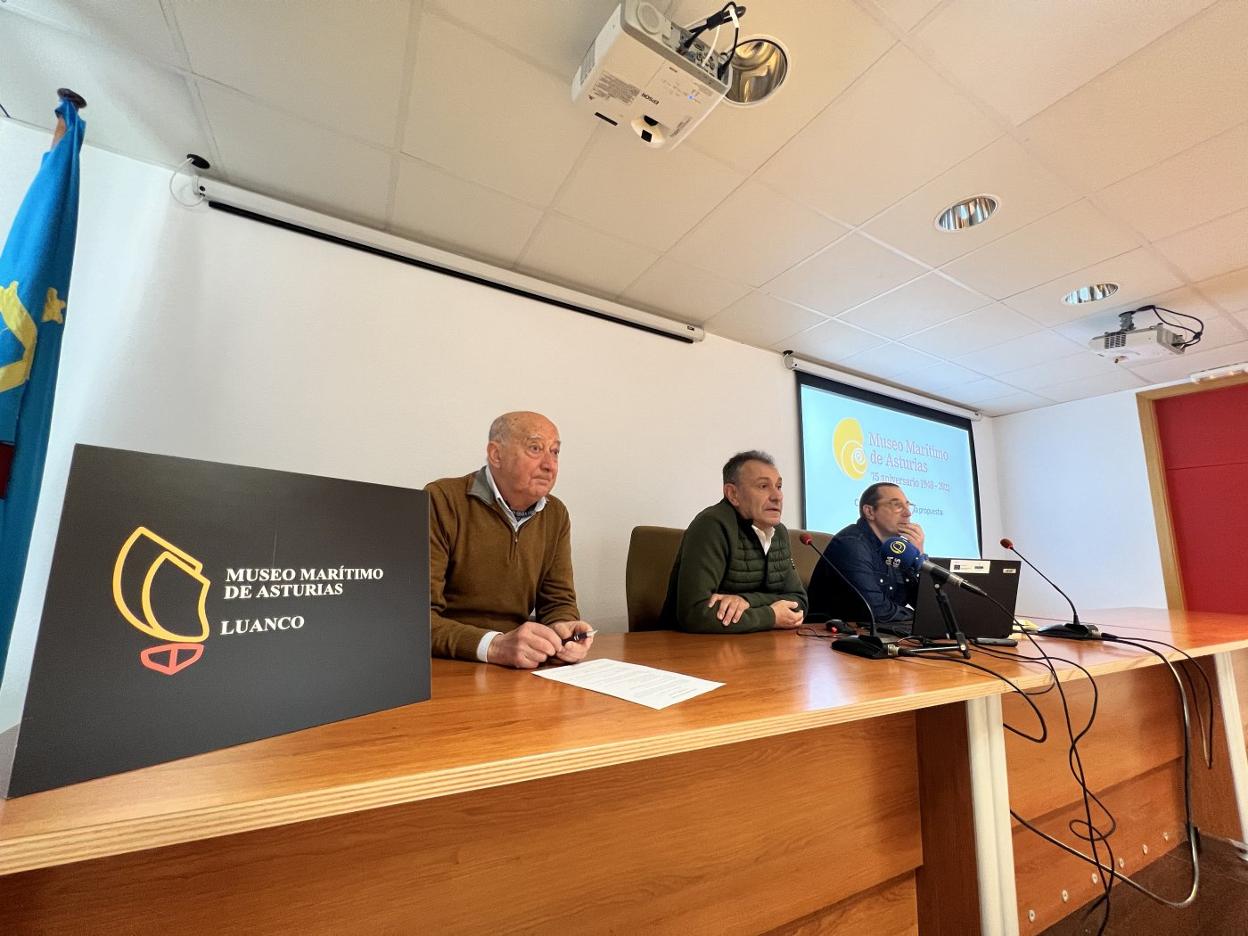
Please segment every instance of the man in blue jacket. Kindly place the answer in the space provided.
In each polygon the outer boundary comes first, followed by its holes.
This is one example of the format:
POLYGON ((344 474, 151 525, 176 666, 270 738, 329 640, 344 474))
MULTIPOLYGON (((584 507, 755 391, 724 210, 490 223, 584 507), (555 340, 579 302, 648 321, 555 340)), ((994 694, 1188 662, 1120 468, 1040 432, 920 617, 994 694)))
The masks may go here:
POLYGON ((859 499, 860 516, 857 521, 838 532, 824 551, 824 557, 842 573, 844 580, 823 562, 817 564, 808 589, 812 616, 828 616, 864 624, 869 623, 873 615, 876 624, 909 626, 913 613, 911 609, 917 593, 918 577, 886 564, 881 552, 882 541, 894 536, 905 536, 920 552, 924 551, 924 534, 922 528, 912 521, 912 507, 899 485, 877 482, 866 489, 859 499))

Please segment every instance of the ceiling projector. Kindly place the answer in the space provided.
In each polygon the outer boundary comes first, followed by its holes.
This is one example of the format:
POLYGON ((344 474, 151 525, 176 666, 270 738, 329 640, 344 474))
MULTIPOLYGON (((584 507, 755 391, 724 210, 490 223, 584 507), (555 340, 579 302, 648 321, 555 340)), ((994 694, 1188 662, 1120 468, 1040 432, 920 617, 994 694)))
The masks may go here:
POLYGON ((745 8, 730 4, 702 22, 688 28, 677 26, 651 3, 640 0, 623 0, 607 20, 589 49, 572 81, 572 100, 612 126, 627 126, 647 147, 676 147, 718 105, 728 91, 730 51, 716 52, 698 37, 727 23, 735 27, 745 8))
POLYGON ((1142 309, 1120 313, 1120 329, 1108 332, 1089 340, 1089 347, 1096 353, 1117 363, 1145 361, 1151 359, 1165 358, 1183 353, 1188 345, 1192 343, 1191 339, 1164 323, 1138 329, 1134 324, 1133 315, 1142 309))

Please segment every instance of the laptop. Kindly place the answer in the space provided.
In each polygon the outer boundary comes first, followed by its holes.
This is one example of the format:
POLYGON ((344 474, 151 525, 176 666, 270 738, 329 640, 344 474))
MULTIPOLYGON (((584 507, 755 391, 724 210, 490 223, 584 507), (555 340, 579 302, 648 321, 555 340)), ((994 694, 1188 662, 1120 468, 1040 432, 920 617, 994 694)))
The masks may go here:
MULTIPOLYGON (((991 601, 957 587, 944 587, 958 625, 968 639, 995 638, 1008 638, 1011 633, 1018 591, 1020 562, 1016 560, 996 560, 929 557, 930 561, 959 575, 981 588, 1009 611, 1009 616, 991 601)), ((939 640, 948 638, 945 622, 938 605, 932 576, 921 572, 914 610, 912 636, 939 640)))

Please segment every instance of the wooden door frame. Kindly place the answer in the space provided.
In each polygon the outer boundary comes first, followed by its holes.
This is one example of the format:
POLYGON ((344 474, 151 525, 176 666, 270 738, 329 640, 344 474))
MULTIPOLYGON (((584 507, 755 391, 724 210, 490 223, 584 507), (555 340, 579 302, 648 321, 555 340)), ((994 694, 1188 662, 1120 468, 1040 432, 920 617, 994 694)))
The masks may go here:
POLYGON ((1248 382, 1248 374, 1237 374, 1232 376, 1196 382, 1189 381, 1140 392, 1137 397, 1142 437, 1159 547, 1167 605, 1171 609, 1181 610, 1186 608, 1182 579, 1169 502, 1166 489, 1165 468, 1156 415, 1156 401, 1168 398, 1230 387, 1248 382))

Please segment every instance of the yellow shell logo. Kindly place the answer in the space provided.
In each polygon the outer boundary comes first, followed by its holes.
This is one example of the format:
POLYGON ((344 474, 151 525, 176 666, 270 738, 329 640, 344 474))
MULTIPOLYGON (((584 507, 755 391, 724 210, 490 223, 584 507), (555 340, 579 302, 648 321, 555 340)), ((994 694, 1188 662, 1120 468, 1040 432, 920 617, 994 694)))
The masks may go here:
POLYGON ((837 464, 846 475, 852 479, 861 479, 867 471, 867 459, 863 445, 863 432, 857 419, 846 417, 838 422, 833 432, 833 449, 837 464))

